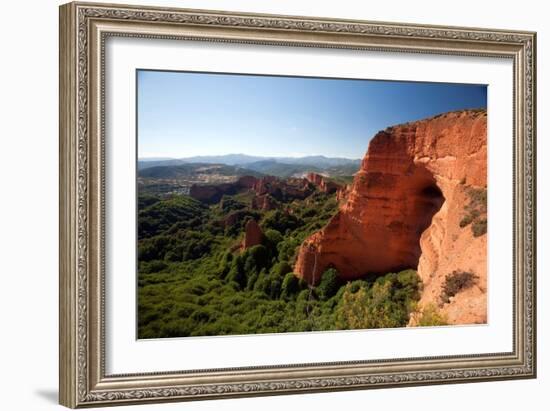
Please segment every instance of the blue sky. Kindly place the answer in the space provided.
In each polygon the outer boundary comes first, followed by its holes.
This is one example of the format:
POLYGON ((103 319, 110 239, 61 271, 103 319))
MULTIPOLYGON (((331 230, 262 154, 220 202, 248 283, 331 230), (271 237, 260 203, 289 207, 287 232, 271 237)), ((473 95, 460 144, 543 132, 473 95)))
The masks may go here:
POLYGON ((169 157, 178 158, 199 155, 219 155, 235 153, 263 156, 289 156, 324 155, 330 157, 363 158, 370 140, 378 131, 392 125, 424 118, 444 112, 467 108, 487 107, 486 85, 476 85, 309 78, 152 71, 138 70, 138 157, 169 157))

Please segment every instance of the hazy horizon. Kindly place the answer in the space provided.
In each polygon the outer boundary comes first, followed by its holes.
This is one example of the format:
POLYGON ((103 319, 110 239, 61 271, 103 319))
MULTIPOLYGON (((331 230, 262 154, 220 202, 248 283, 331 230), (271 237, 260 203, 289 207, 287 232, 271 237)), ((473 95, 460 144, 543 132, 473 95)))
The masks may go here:
POLYGON ((361 159, 366 152, 369 142, 377 132, 389 126, 422 119, 449 111, 487 107, 487 89, 485 85, 478 85, 295 77, 137 70, 137 111, 138 159, 161 158, 177 159, 200 156, 220 156, 232 154, 241 154, 258 157, 289 157, 296 158, 314 156, 351 159, 361 159))
POLYGON ((169 160, 178 160, 199 157, 217 157, 234 156, 238 156, 259 157, 268 159, 272 158, 276 159, 287 158, 298 159, 308 157, 319 157, 340 159, 349 160, 361 160, 361 157, 353 158, 337 156, 328 156, 320 154, 311 154, 300 156, 274 156, 276 155, 266 156, 254 155, 243 153, 229 152, 231 153, 212 155, 208 154, 188 156, 184 157, 162 156, 138 157, 138 160, 160 160, 164 159, 169 160))

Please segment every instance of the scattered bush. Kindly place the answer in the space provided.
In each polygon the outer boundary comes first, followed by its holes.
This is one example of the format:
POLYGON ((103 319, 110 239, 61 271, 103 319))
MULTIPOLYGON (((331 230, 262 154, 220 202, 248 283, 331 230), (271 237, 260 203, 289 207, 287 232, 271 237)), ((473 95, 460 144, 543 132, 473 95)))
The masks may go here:
POLYGON ((472 224, 472 230, 474 237, 478 237, 483 235, 486 234, 487 230, 487 220, 488 219, 484 218, 476 221, 472 224))
POLYGON ((460 227, 463 228, 472 223, 472 222, 474 218, 472 215, 467 215, 462 218, 459 224, 460 227))
POLYGON ((418 319, 417 326, 438 326, 447 325, 447 320, 444 314, 442 314, 438 308, 433 304, 429 304, 421 310, 420 314, 418 319))
POLYGON ((420 281, 415 271, 407 270, 398 274, 392 273, 380 277, 371 285, 364 282, 354 286, 350 282, 346 285, 336 310, 336 324, 339 329, 385 328, 402 327, 407 325, 410 314, 413 310, 414 304, 419 298, 418 290, 420 281))
POLYGON ((471 225, 471 229, 475 238, 486 234, 487 230, 487 188, 468 188, 467 193, 469 198, 469 202, 465 209, 466 213, 458 224, 462 228, 471 225))
POLYGON ((461 291, 470 287, 473 286, 478 278, 479 277, 470 272, 460 271, 453 271, 452 273, 447 275, 444 282, 440 296, 442 303, 446 303, 450 302, 450 298, 454 296, 461 291))

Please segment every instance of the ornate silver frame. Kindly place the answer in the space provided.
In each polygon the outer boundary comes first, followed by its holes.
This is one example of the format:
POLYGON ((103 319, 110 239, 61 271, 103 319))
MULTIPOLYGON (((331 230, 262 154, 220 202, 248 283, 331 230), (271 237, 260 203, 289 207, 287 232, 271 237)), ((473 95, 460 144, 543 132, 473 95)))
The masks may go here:
POLYGON ((88 406, 281 394, 526 378, 536 377, 536 296, 535 282, 536 258, 535 168, 536 155, 535 136, 536 34, 525 32, 328 19, 84 3, 70 3, 60 7, 60 404, 73 408, 88 406), (512 352, 477 355, 280 366, 131 375, 106 375, 104 364, 104 327, 103 304, 104 282, 104 220, 103 76, 105 39, 110 36, 121 36, 296 46, 381 50, 415 53, 487 56, 512 59, 514 64, 514 142, 514 230, 515 245, 514 254, 514 348, 512 352))

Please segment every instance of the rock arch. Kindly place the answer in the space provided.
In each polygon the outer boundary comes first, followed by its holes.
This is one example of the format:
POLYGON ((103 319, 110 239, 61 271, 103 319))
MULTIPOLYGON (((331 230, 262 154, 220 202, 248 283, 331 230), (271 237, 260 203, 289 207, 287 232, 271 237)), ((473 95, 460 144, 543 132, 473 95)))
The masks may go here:
POLYGON ((468 189, 472 187, 487 188, 487 119, 485 110, 467 110, 449 113, 413 123, 392 127, 380 132, 372 139, 359 171, 355 176, 346 198, 337 213, 324 228, 307 238, 299 249, 294 272, 311 283, 317 282, 327 266, 335 266, 343 280, 352 280, 370 273, 381 274, 406 268, 416 268, 423 282, 421 305, 439 303, 439 297, 446 275, 456 269, 475 272, 479 279, 476 285, 442 308, 450 323, 481 323, 486 321, 486 300, 487 252, 486 235, 474 238, 469 227, 461 227, 460 222, 464 215, 464 208, 468 201, 468 189))
POLYGON ((388 173, 372 170, 361 171, 355 179, 351 193, 346 204, 329 223, 325 228, 305 241, 300 249, 296 271, 310 283, 317 283, 324 271, 330 267, 336 268, 343 279, 353 279, 369 274, 383 274, 408 268, 416 268, 421 254, 420 239, 422 234, 430 225, 434 214, 438 212, 444 202, 444 197, 432 173, 422 164, 416 164, 410 159, 406 161, 400 161, 388 173))

